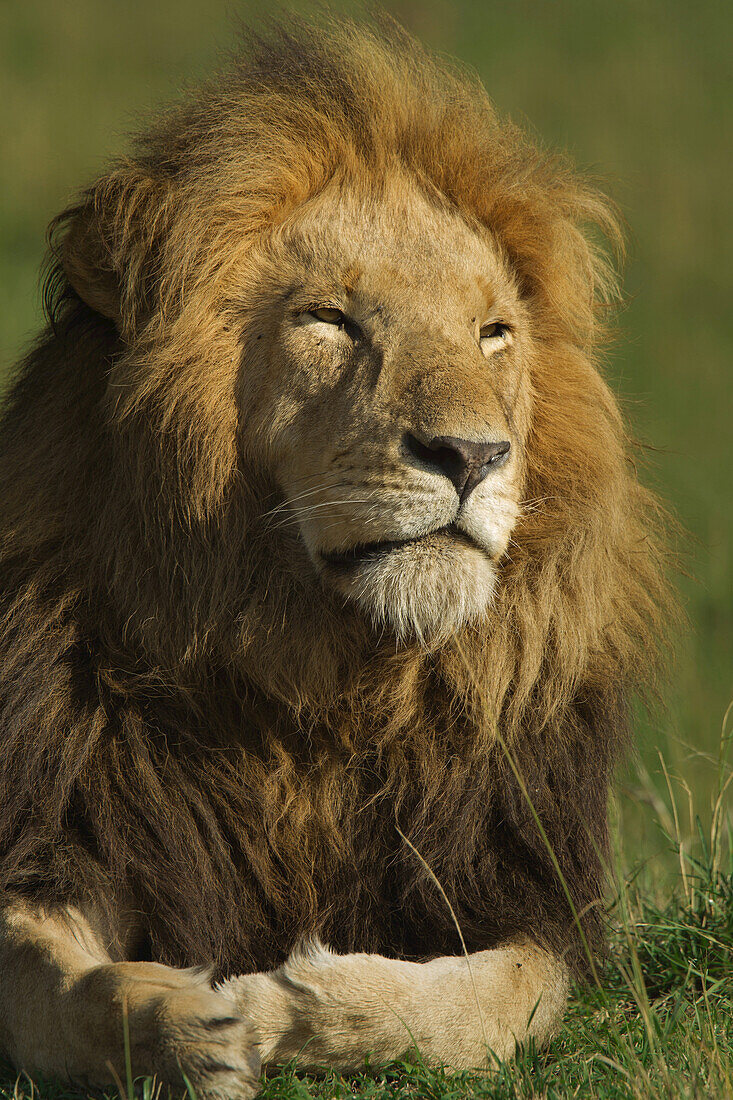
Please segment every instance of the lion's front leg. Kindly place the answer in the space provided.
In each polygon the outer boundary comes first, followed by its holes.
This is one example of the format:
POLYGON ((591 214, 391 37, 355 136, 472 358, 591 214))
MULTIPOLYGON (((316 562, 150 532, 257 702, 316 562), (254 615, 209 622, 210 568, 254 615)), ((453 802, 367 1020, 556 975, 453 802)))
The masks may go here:
POLYGON ((254 1022, 261 1037, 262 1064, 280 1064, 296 1057, 304 1068, 329 1066, 344 1072, 360 1068, 368 1055, 372 1064, 384 1064, 400 1058, 415 1046, 425 1062, 460 1069, 478 1068, 512 1056, 518 1043, 532 1036, 539 1044, 547 1041, 556 1029, 565 1007, 568 985, 568 971, 562 962, 531 942, 520 942, 462 957, 441 957, 426 963, 408 963, 370 954, 335 955, 318 944, 296 951, 280 969, 268 973, 239 976, 221 987, 254 1022))
POLYGON ((247 1100, 258 1091, 259 1060, 254 1030, 227 994, 213 990, 205 972, 174 969, 153 963, 113 962, 87 920, 75 909, 49 916, 16 904, 0 914, 0 1050, 27 1073, 71 1079, 88 1086, 101 1087, 125 1079, 128 1052, 134 1076, 155 1075, 164 1083, 183 1091, 185 1074, 200 1098, 247 1100))

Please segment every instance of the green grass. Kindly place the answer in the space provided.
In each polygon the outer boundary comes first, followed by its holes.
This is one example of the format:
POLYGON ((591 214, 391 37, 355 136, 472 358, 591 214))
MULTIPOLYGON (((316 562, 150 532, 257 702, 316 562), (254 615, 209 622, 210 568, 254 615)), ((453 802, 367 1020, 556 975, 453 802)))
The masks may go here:
MULTIPOLYGON (((456 0, 387 0, 386 5, 435 47, 457 54, 477 68, 500 109, 530 123, 547 142, 567 148, 580 164, 599 174, 627 217, 630 233, 625 304, 618 321, 619 338, 606 367, 638 437, 650 444, 644 475, 672 505, 685 529, 686 573, 679 583, 691 627, 674 642, 677 657, 664 712, 637 720, 638 752, 619 779, 617 858, 620 895, 612 912, 613 950, 599 990, 576 991, 564 1032, 548 1053, 531 1053, 489 1078, 451 1078, 416 1067, 399 1067, 349 1082, 330 1077, 315 1082, 286 1072, 266 1084, 267 1097, 398 1097, 733 1096, 733 912, 729 828, 732 801, 719 787, 729 773, 719 757, 720 726, 733 691, 733 548, 731 363, 733 356, 731 193, 729 48, 733 8, 719 0, 702 0, 693 8, 683 0, 456 0)), ((124 145, 125 132, 212 64, 217 48, 228 45, 231 11, 247 14, 251 4, 205 0, 27 0, 0 6, 0 379, 40 322, 38 279, 46 223, 124 145)), ((49 1084, 40 1089, 42 1100, 78 1095, 49 1084)), ((14 1095, 15 1074, 0 1076, 0 1095, 14 1095)), ((19 1081, 17 1094, 31 1095, 27 1082, 19 1081)))

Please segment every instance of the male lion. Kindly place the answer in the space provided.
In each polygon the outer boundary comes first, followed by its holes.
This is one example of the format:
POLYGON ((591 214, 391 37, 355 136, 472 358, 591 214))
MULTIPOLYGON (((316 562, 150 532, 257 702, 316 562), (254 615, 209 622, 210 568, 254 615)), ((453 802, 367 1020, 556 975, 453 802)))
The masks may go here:
POLYGON ((594 365, 600 310, 611 280, 583 227, 617 232, 606 202, 494 113, 476 79, 433 59, 394 26, 369 30, 344 21, 326 31, 303 25, 255 40, 231 70, 169 115, 56 222, 49 326, 19 369, 0 428, 0 893, 0 1047, 22 1069, 102 1086, 123 1071, 126 1028, 133 1069, 177 1086, 185 1075, 200 1096, 251 1097, 261 1067, 292 1058, 343 1070, 400 1057, 416 1045, 425 1061, 469 1068, 509 1056, 522 1039, 546 1040, 560 1020, 570 974, 582 974, 601 941, 608 777, 623 741, 627 695, 648 680, 666 599, 654 500, 636 483, 617 406, 594 365))

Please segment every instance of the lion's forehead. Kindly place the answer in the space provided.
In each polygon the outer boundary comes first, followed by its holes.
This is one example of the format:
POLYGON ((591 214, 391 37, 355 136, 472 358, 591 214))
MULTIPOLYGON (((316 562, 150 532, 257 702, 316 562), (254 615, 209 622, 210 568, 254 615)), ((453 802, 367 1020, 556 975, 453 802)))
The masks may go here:
POLYGON ((329 191, 305 204, 292 219, 288 231, 306 245, 301 250, 301 266, 310 276, 338 283, 348 294, 384 309, 390 304, 403 311, 411 305, 433 313, 443 305, 447 309, 469 311, 491 307, 496 299, 514 299, 517 292, 498 245, 486 228, 469 224, 458 212, 428 199, 413 182, 402 180, 376 195, 351 190, 329 191))

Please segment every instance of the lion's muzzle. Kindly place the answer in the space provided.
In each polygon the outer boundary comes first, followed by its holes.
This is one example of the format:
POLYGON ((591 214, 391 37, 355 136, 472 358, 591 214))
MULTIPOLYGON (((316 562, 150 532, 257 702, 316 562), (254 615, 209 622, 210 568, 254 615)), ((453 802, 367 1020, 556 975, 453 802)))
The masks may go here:
POLYGON ((503 463, 508 455, 511 445, 509 441, 491 442, 477 441, 448 436, 435 436, 426 444, 420 441, 415 434, 407 432, 404 437, 404 445, 407 453, 434 472, 445 475, 455 487, 461 507, 470 494, 492 469, 503 463))

